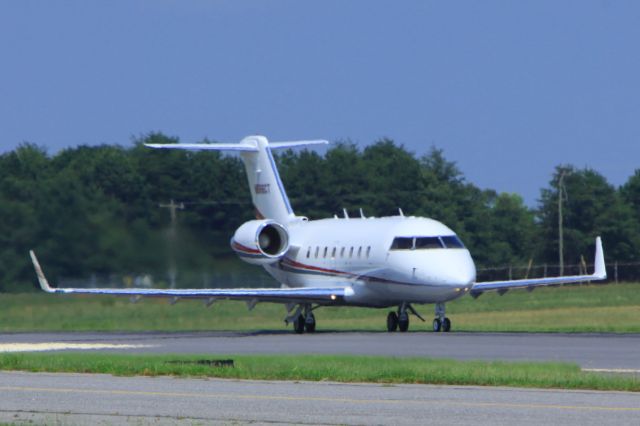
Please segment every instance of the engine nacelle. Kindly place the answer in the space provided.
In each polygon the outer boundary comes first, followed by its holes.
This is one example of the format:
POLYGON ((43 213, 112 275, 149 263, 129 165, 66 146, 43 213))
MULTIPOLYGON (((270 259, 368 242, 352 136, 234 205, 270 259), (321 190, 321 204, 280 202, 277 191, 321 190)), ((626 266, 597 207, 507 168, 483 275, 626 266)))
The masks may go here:
POLYGON ((237 229, 231 240, 231 247, 241 259, 249 263, 262 265, 276 262, 289 250, 289 239, 287 230, 281 224, 269 219, 264 220, 254 220, 246 222, 237 229))

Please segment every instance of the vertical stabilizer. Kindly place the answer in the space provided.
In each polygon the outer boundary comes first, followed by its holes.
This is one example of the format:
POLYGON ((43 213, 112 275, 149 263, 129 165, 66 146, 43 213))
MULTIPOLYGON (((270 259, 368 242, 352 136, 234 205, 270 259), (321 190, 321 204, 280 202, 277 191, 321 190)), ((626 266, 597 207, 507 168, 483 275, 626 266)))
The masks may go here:
POLYGON ((281 223, 286 223, 294 217, 293 211, 278 172, 267 138, 263 136, 248 136, 239 143, 245 145, 255 146, 257 151, 242 151, 240 155, 244 163, 253 203, 256 210, 256 216, 260 219, 266 218, 273 219, 281 223))

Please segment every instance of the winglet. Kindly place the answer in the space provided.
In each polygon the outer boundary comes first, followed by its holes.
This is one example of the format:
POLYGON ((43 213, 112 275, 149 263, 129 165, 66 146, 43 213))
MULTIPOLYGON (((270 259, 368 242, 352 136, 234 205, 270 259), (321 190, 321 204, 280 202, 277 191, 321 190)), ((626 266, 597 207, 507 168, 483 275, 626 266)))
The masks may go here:
POLYGON ((607 276, 602 244, 601 238, 599 235, 596 239, 596 250, 594 264, 594 272, 593 276, 599 279, 606 279, 607 276))
POLYGON ((44 274, 35 254, 33 250, 30 250, 30 256, 40 285, 42 289, 46 292, 50 293, 54 293, 55 291, 49 284, 44 274))

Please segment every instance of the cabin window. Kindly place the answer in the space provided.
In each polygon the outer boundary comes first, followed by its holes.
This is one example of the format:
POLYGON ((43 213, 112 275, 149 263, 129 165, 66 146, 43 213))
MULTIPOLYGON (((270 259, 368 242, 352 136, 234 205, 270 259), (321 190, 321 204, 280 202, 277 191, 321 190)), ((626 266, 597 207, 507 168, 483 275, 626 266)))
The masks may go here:
POLYGON ((446 236, 440 237, 446 248, 463 248, 465 247, 461 240, 457 237, 457 236, 454 235, 450 236, 446 236))
POLYGON ((333 259, 335 259, 336 251, 336 247, 333 247, 331 257, 333 259))
POLYGON ((441 248, 445 248, 441 241, 439 237, 417 237, 415 243, 415 249, 426 249, 441 248))
POLYGON ((357 257, 360 258, 362 253, 362 249, 361 245, 358 249, 357 257))
POLYGON ((320 247, 316 246, 315 253, 315 258, 318 258, 319 252, 319 248, 320 247))
POLYGON ((306 258, 309 258, 310 256, 311 251, 311 247, 308 247, 307 253, 306 254, 306 258))
POLYGON ((345 247, 342 247, 340 253, 340 257, 343 258, 344 258, 345 251, 345 247))
POLYGON ((352 247, 354 246, 350 247, 349 258, 352 258, 353 256, 354 247, 352 247))
POLYGON ((368 246, 366 252, 366 257, 368 258, 370 257, 371 247, 372 246, 368 246))
POLYGON ((324 247, 323 258, 326 258, 327 257, 328 247, 324 246, 326 247, 324 247))
POLYGON ((393 241, 392 245, 391 246, 391 250, 404 250, 413 249, 413 245, 414 239, 413 237, 396 237, 393 241))

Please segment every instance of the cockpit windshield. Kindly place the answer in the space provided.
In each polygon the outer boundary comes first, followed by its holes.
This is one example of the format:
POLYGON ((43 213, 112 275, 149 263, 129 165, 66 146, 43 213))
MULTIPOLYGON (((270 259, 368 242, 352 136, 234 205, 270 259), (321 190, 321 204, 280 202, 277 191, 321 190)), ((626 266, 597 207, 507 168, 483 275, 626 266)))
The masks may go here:
POLYGON ((440 248, 444 248, 443 244, 439 237, 415 237, 415 249, 423 249, 440 248))
POLYGON ((393 250, 403 250, 412 249, 413 247, 414 242, 414 238, 410 237, 396 237, 393 242, 391 248, 393 250))
POLYGON ((447 236, 412 237, 395 237, 389 250, 411 250, 434 249, 456 249, 465 248, 465 247, 461 240, 455 235, 451 235, 447 236))
POLYGON ((457 236, 453 235, 451 236, 445 236, 439 237, 442 241, 444 244, 446 248, 465 248, 464 244, 462 242, 457 236))

